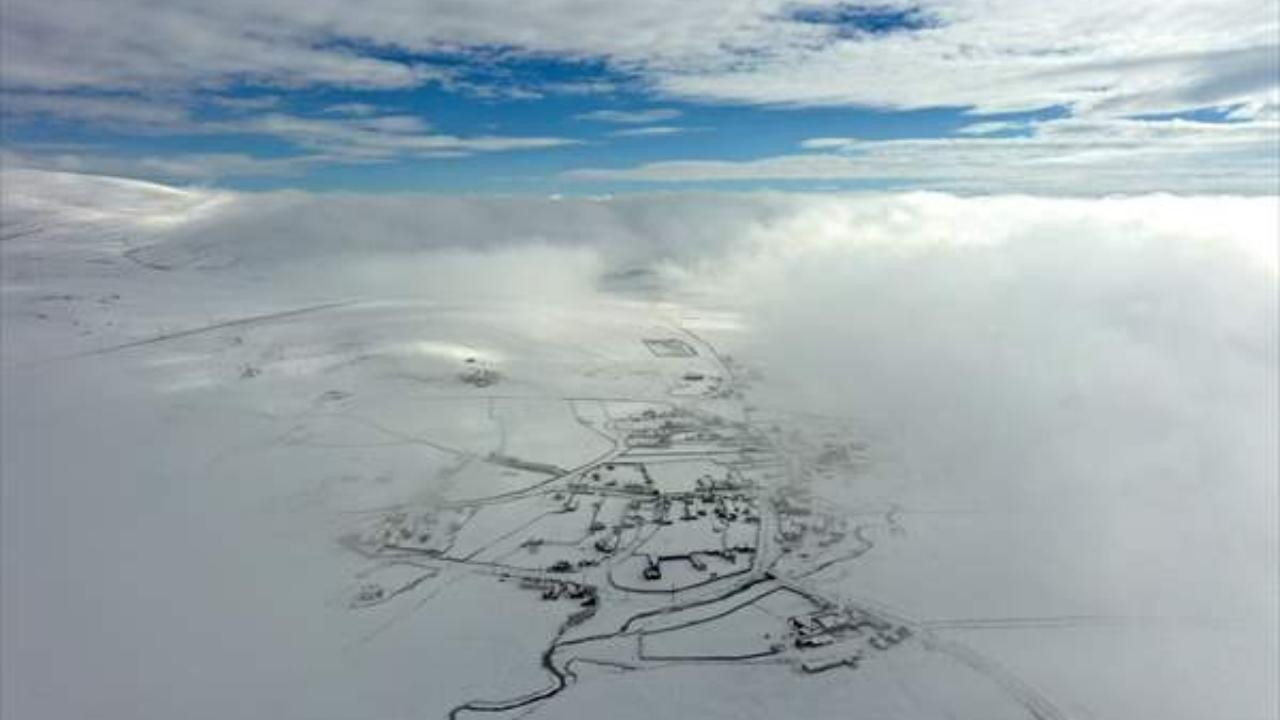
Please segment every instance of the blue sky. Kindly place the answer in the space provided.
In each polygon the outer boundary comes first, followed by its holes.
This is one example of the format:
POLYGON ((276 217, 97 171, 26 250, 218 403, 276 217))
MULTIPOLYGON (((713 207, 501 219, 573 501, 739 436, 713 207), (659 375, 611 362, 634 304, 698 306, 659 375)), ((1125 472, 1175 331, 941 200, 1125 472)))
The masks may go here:
POLYGON ((286 0, 150 3, 122 0, 107 7, 84 0, 5 0, 1 67, 4 163, 250 189, 293 187, 319 190, 592 193, 693 187, 811 189, 903 188, 1065 194, 1166 191, 1274 192, 1277 179, 1277 19, 1269 0, 1134 2, 1122 8, 1045 7, 1021 0, 870 4, 770 1, 752 4, 658 0, 643 7, 542 0, 513 9, 501 3, 376 0, 351 13, 338 4, 286 0))

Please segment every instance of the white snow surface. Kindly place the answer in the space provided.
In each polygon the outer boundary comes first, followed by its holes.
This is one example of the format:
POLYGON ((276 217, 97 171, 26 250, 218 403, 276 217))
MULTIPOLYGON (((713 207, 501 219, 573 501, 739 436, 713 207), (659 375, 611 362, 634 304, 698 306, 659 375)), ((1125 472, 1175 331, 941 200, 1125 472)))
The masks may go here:
MULTIPOLYGON (((537 468, 490 469, 490 453, 566 469, 585 466, 612 446, 598 431, 619 407, 730 407, 730 400, 691 401, 677 391, 690 369, 707 373, 707 359, 656 358, 642 340, 692 331, 751 372, 744 402, 806 435, 835 417, 868 448, 856 470, 815 487, 854 516, 891 512, 892 524, 871 527, 871 551, 811 580, 825 592, 897 613, 970 650, 1051 701, 1063 717, 1097 720, 1275 720, 1278 706, 1277 267, 1277 198, 1147 196, 1090 200, 912 194, 860 195, 693 194, 571 199, 243 193, 9 169, 0 174, 0 716, 7 718, 386 720, 441 717, 465 701, 516 696, 547 685, 539 660, 566 612, 505 581, 452 567, 370 612, 351 610, 347 597, 372 565, 343 542, 376 509, 501 493, 546 479, 537 468), (491 386, 462 381, 477 365, 494 372, 491 386)), ((672 664, 632 673, 594 665, 529 718, 1025 718, 969 666, 913 646, 865 670, 807 676, 777 665, 672 664)))

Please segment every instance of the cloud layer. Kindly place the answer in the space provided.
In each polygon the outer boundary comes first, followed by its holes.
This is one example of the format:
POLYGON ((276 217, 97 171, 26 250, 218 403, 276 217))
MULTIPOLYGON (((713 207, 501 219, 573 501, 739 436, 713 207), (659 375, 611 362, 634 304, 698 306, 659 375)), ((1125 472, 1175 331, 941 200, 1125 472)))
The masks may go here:
MULTIPOLYGON (((635 148, 682 132, 671 122, 689 107, 747 105, 776 109, 845 107, 897 111, 944 108, 974 115, 974 122, 945 141, 945 131, 889 142, 847 137, 840 153, 722 152, 722 144, 708 143, 712 157, 658 153, 619 168, 594 160, 557 179, 599 182, 842 180, 962 191, 1111 192, 1274 192, 1280 100, 1280 21, 1270 0, 1137 0, 1125 3, 1040 3, 1027 0, 895 0, 883 3, 681 0, 628 3, 539 0, 524 3, 370 0, 357 12, 333 0, 173 1, 8 0, 0 33, 0 101, 7 119, 35 127, 47 120, 129 136, 184 135, 207 147, 163 154, 106 147, 55 150, 28 145, 10 150, 9 162, 58 169, 136 174, 171 181, 306 174, 316 168, 546 149, 593 141, 591 126, 621 126, 601 135, 635 148), (436 93, 482 103, 617 93, 621 106, 567 111, 558 131, 497 131, 486 121, 443 130, 403 109, 379 110, 376 100, 399 93, 436 93), (309 112, 289 107, 283 97, 332 92, 358 95, 309 112), (1010 113, 1059 118, 1032 126, 1007 125, 1010 113)), ((735 144, 754 150, 754 137, 742 136, 735 144)), ((430 102, 414 110, 434 120, 430 102)))
POLYGON ((1277 158, 1280 154, 1280 122, 1271 120, 1242 123, 1199 122, 1183 120, 1150 121, 1127 119, 1093 120, 1064 119, 1037 123, 981 123, 970 126, 965 137, 891 140, 863 140, 855 138, 814 138, 802 143, 801 152, 748 160, 671 160, 618 169, 578 169, 565 174, 571 179, 668 183, 781 180, 886 181, 893 185, 974 193, 1027 192, 1060 194, 1138 193, 1155 191, 1272 194, 1277 191, 1277 158), (1017 135, 988 136, 1013 131, 1017 135))
POLYGON ((128 0, 106 7, 84 0, 12 0, 7 6, 2 48, 6 86, 48 89, 218 86, 234 79, 280 86, 310 84, 370 88, 401 88, 449 79, 449 69, 376 50, 393 48, 423 55, 491 48, 599 59, 644 77, 662 92, 676 96, 765 103, 855 104, 901 108, 968 106, 987 112, 1065 105, 1097 111, 1154 112, 1201 106, 1243 104, 1256 109, 1276 107, 1276 16, 1268 0, 1133 2, 1123 5, 962 0, 860 5, 808 6, 785 0, 726 5, 720 2, 578 3, 550 0, 520 4, 376 1, 355 12, 342 3, 286 0, 208 4, 183 1, 157 4, 128 0))

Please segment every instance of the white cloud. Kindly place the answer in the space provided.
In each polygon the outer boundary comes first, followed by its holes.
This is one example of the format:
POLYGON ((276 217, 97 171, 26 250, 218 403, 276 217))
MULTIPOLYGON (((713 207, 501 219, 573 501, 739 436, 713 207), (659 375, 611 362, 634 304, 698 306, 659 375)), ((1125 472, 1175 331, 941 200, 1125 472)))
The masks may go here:
MULTIPOLYGON (((1280 21, 1272 0, 1134 0, 1124 3, 1046 3, 1029 0, 898 0, 866 6, 879 13, 905 12, 922 22, 872 32, 840 25, 839 13, 796 15, 809 6, 785 0, 727 4, 718 0, 653 0, 641 3, 539 0, 524 3, 369 0, 357 14, 336 0, 225 0, 221 2, 122 0, 8 0, 0 30, 0 81, 9 92, 4 102, 18 112, 113 122, 150 130, 184 122, 183 104, 199 104, 199 94, 241 84, 286 90, 304 85, 387 91, 436 84, 448 91, 487 97, 538 98, 553 92, 631 92, 710 103, 753 103, 771 106, 848 105, 895 109, 958 107, 972 110, 976 122, 958 131, 973 143, 859 143, 863 157, 788 155, 737 163, 676 161, 608 174, 643 178, 922 178, 926 187, 1006 189, 1024 171, 1030 190, 1205 188, 1218 176, 1225 192, 1271 183, 1257 154, 1272 152, 1268 142, 1236 143, 1236 169, 1206 155, 1218 136, 1210 130, 1184 135, 1185 149, 1153 132, 1145 147, 1133 136, 1116 139, 1111 128, 1099 130, 1097 151, 1044 136, 981 146, 983 137, 1012 129, 980 116, 1061 106, 1068 117, 1095 121, 1215 107, 1246 123, 1275 123, 1280 102, 1280 21), (525 57, 599 61, 621 82, 520 76, 517 68, 471 78, 466 67, 525 57), (1041 172, 1060 148, 1078 170, 1089 158, 1101 178, 1041 172), (412 59, 429 53, 454 53, 459 64, 438 66, 412 59), (988 158, 1003 158, 1012 163, 1001 176, 988 158), (968 174, 955 165, 968 158, 976 163, 968 174)), ((357 157, 411 154, 435 156, 564 145, 563 138, 477 137, 424 133, 414 138, 359 125, 321 127, 316 120, 262 120, 309 148, 357 157)), ((602 109, 577 116, 593 122, 660 127, 681 114, 674 108, 602 109)), ((371 117, 377 112, 349 103, 326 120, 371 117)), ((222 97, 210 102, 230 107, 259 100, 222 97)), ((623 136, 673 132, 654 129, 618 133, 623 136)), ((1255 141, 1272 126, 1254 124, 1255 141)), ((819 138, 804 149, 822 150, 819 138)))
POLYGON ((1062 119, 1035 124, 1029 137, 1001 138, 980 137, 880 140, 848 138, 814 138, 801 144, 805 149, 826 151, 735 161, 711 160, 673 160, 620 169, 579 169, 565 174, 571 180, 681 182, 792 180, 865 180, 968 192, 1032 192, 1050 194, 1142 193, 1154 191, 1275 193, 1277 178, 1276 156, 1280 149, 1280 125, 1274 122, 1207 123, 1187 121, 1093 120, 1062 119))
POLYGON ((539 89, 549 93, 573 96, 610 95, 619 92, 622 88, 621 84, 613 81, 597 80, 582 80, 584 81, 544 82, 538 85, 539 89))
POLYGON ((1025 130, 1029 128, 1029 124, 1024 122, 1002 121, 988 121, 968 124, 958 129, 956 132, 963 135, 989 135, 999 133, 1012 131, 1025 130))
POLYGON ((162 128, 177 129, 191 126, 189 112, 182 103, 172 100, 163 100, 127 95, 83 95, 28 92, 7 92, 0 95, 0 111, 7 115, 21 117, 49 117, 116 126, 125 126, 135 130, 142 130, 162 128))
POLYGON ((106 5, 88 0, 10 0, 0 50, 6 86, 50 89, 214 85, 234 80, 280 85, 317 84, 369 88, 397 88, 451 79, 451 72, 367 51, 380 46, 421 53, 484 47, 602 59, 620 71, 636 73, 658 91, 675 96, 738 102, 866 105, 901 108, 953 105, 997 112, 1067 104, 1083 112, 1149 112, 1215 105, 1256 104, 1277 88, 1277 19, 1272 0, 1136 0, 1125 3, 1041 3, 1028 0, 929 0, 875 6, 908 10, 931 21, 903 32, 853 32, 832 24, 796 21, 790 0, 730 4, 709 0, 656 0, 644 3, 537 1, 513 7, 509 3, 372 0, 358 14, 334 0, 230 0, 214 4, 177 0, 161 4, 124 0, 106 5))
POLYGON ((613 131, 607 134, 617 137, 647 137, 672 135, 687 132, 687 128, 676 126, 670 126, 656 125, 654 126, 649 126, 630 128, 625 128, 613 131))
POLYGON ((652 109, 631 111, 603 109, 580 114, 575 117, 581 120, 620 124, 644 124, 674 119, 682 114, 679 110, 668 108, 656 108, 652 109))
POLYGON ((367 103, 352 102, 331 105, 323 108, 322 112, 326 114, 331 114, 351 116, 367 116, 379 113, 377 106, 367 103))
POLYGON ((74 173, 87 173, 136 178, 151 178, 174 182, 197 182, 206 183, 230 177, 283 177, 300 175, 308 168, 327 163, 355 162, 351 159, 319 154, 278 157, 259 157, 242 153, 179 153, 164 155, 125 155, 91 147, 61 150, 56 148, 32 152, 27 150, 6 150, 0 153, 0 164, 10 168, 40 169, 74 173))
POLYGON ((240 131, 258 133, 283 138, 302 147, 344 157, 367 158, 385 158, 401 156, 429 157, 443 153, 493 152, 557 147, 576 143, 571 139, 554 137, 502 136, 458 136, 433 132, 421 117, 406 115, 391 115, 345 118, 306 118, 283 114, 273 114, 258 117, 232 127, 240 131))
POLYGON ((236 111, 259 111, 277 108, 283 103, 283 97, 274 94, 245 97, 225 96, 212 96, 205 101, 212 105, 236 111))
POLYGON ((39 94, 11 94, 5 96, 7 112, 29 116, 47 115, 105 124, 118 124, 130 131, 214 135, 266 135, 287 142, 302 151, 291 155, 263 157, 241 152, 226 153, 210 152, 134 155, 95 146, 71 148, 18 145, 9 149, 6 162, 19 166, 183 181, 194 180, 210 181, 228 177, 297 175, 317 165, 382 162, 405 158, 447 158, 473 154, 553 148, 574 144, 576 140, 556 137, 490 135, 460 136, 436 132, 423 118, 415 115, 377 115, 374 107, 366 105, 330 106, 323 117, 301 117, 284 113, 246 114, 219 121, 194 121, 180 107, 129 98, 110 98, 39 94))
POLYGON ((800 143, 800 147, 807 150, 825 150, 842 149, 846 148, 856 141, 850 138, 838 137, 821 137, 817 138, 811 138, 804 140, 800 143))
POLYGON ((440 73, 423 65, 381 60, 332 43, 318 27, 309 27, 301 7, 286 2, 205 4, 178 2, 160 5, 132 0, 106 6, 86 0, 60 0, 52 4, 22 0, 6 5, 6 21, 0 31, 0 53, 6 86, 48 89, 161 88, 217 87, 231 80, 282 86, 314 84, 369 88, 411 87, 436 78, 440 73))

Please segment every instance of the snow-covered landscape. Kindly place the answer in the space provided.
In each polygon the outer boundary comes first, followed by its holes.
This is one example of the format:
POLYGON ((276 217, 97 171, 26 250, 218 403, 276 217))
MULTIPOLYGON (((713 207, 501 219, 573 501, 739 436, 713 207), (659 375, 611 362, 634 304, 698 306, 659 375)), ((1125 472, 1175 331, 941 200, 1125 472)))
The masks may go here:
POLYGON ((3 581, 0 716, 7 718, 771 718, 1195 720, 1273 718, 1277 701, 1277 206, 1273 198, 1150 195, 1096 200, 910 193, 837 194, 699 193, 567 198, 240 192, 35 170, 5 169, 0 254, 0 498, 3 581))

